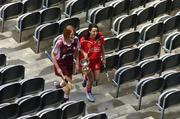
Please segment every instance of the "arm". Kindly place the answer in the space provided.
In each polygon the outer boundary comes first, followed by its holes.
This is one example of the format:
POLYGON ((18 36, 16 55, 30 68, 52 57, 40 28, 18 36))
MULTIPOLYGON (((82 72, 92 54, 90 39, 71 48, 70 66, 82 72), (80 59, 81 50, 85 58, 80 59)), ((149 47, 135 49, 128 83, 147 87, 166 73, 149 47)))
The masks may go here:
POLYGON ((57 54, 53 52, 51 53, 52 61, 57 70, 60 75, 62 75, 62 71, 57 62, 56 56, 57 54))

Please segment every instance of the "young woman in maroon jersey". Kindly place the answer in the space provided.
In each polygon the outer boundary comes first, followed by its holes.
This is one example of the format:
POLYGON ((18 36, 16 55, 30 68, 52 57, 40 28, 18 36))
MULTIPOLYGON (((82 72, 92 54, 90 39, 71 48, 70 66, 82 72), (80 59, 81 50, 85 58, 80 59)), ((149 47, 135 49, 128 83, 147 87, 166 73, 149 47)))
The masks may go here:
MULTIPOLYGON (((57 85, 56 86, 63 87, 64 93, 64 101, 62 102, 65 102, 70 99, 69 98, 70 91, 72 88, 72 83, 73 65, 73 58, 77 59, 76 60, 76 70, 79 70, 79 54, 80 46, 78 37, 75 36, 75 29, 73 26, 69 25, 67 25, 64 29, 63 34, 59 36, 59 37, 52 51, 51 55, 54 66, 54 70, 56 75, 60 77, 60 83, 57 85)), ((86 58, 87 57, 85 53, 84 54, 82 50, 82 52, 86 58)), ((57 88, 59 87, 55 87, 57 88)))

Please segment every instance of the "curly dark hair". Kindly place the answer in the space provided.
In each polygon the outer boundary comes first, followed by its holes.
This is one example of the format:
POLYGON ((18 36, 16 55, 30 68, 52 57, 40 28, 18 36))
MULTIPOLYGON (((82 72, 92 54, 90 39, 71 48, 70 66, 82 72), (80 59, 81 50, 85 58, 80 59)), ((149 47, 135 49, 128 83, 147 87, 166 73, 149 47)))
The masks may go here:
MULTIPOLYGON (((93 28, 97 28, 98 32, 99 32, 99 27, 95 24, 89 24, 88 28, 89 29, 85 32, 84 37, 86 40, 89 38, 90 34, 89 30, 90 32, 92 29, 93 28)), ((96 37, 96 39, 99 39, 100 37, 99 33, 98 33, 96 37)))

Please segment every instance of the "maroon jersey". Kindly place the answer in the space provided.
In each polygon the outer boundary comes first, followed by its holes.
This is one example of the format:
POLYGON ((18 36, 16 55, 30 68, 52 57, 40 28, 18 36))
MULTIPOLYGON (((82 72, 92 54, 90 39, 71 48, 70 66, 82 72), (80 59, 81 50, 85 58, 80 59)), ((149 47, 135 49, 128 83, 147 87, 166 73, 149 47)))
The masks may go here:
POLYGON ((64 40, 64 36, 62 35, 60 35, 59 38, 56 43, 52 51, 52 52, 56 54, 56 58, 59 65, 62 70, 63 74, 66 75, 72 75, 73 69, 73 58, 75 51, 79 49, 80 45, 79 44, 79 40, 76 36, 74 39, 72 43, 71 44, 67 44, 64 40))

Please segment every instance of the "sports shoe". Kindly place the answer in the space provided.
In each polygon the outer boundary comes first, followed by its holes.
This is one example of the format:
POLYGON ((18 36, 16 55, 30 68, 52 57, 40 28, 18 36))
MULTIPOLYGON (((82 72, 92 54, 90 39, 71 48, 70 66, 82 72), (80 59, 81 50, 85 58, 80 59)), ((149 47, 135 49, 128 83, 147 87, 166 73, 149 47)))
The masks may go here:
POLYGON ((54 87, 57 89, 62 88, 62 87, 59 82, 55 81, 54 83, 54 87))
POLYGON ((83 87, 86 87, 87 84, 87 80, 83 79, 82 84, 83 87))
POLYGON ((93 94, 91 93, 86 93, 86 98, 87 96, 88 101, 93 102, 95 102, 95 98, 93 94))

